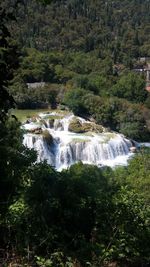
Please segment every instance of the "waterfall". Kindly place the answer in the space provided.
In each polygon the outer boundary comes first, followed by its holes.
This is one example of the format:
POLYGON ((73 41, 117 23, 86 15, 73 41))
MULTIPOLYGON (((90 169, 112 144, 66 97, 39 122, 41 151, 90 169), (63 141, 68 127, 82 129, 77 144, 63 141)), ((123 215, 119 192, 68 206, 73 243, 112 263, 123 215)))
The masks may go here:
POLYGON ((67 168, 73 164, 80 161, 84 163, 93 164, 99 166, 104 165, 113 166, 121 164, 127 164, 127 159, 131 156, 130 149, 132 143, 122 135, 117 133, 104 131, 100 133, 87 131, 82 133, 77 133, 69 131, 69 125, 74 119, 78 120, 78 124, 80 123, 81 126, 85 124, 92 127, 96 127, 96 125, 79 117, 75 117, 74 115, 67 115, 64 117, 59 118, 55 118, 56 115, 51 114, 41 114, 41 119, 38 118, 36 122, 31 122, 23 125, 22 127, 27 131, 24 136, 23 144, 29 148, 37 150, 38 159, 36 160, 40 161, 47 160, 48 163, 53 166, 58 170, 62 170, 63 168, 67 168), (46 132, 47 138, 44 138, 44 132, 46 128, 46 132), (53 139, 49 142, 49 138, 53 139))
POLYGON ((55 158, 54 154, 53 149, 48 146, 46 142, 43 138, 44 137, 36 135, 30 134, 26 134, 24 135, 23 144, 26 146, 31 149, 35 149, 33 150, 37 151, 37 158, 38 162, 46 160, 51 166, 55 166, 55 158))

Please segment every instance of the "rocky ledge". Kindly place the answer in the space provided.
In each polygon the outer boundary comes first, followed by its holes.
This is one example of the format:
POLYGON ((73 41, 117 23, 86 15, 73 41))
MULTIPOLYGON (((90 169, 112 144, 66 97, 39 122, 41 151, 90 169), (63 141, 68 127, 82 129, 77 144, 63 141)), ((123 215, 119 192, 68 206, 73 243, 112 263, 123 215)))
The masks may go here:
POLYGON ((100 125, 95 124, 97 123, 91 122, 83 122, 83 123, 77 118, 73 118, 69 125, 68 129, 70 132, 79 133, 93 132, 98 133, 102 133, 104 130, 104 128, 100 125))

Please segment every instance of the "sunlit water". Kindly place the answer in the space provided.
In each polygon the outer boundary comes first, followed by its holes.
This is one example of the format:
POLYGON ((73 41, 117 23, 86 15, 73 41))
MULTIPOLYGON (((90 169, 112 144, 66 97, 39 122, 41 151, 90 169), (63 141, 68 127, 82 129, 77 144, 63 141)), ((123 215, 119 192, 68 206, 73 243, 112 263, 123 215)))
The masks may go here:
MULTIPOLYGON (((53 113, 47 114, 41 113, 35 122, 29 122, 23 125, 23 128, 27 130, 27 134, 24 134, 23 144, 29 148, 33 148, 37 151, 38 157, 38 161, 46 160, 49 164, 53 166, 58 170, 66 169, 73 164, 80 161, 84 163, 91 164, 99 166, 108 166, 113 167, 117 165, 126 165, 129 158, 133 155, 130 151, 130 147, 132 147, 132 143, 122 135, 117 133, 104 132, 102 133, 96 133, 92 132, 84 134, 79 134, 71 132, 68 129, 70 122, 74 119, 74 115, 68 115, 64 117, 58 119, 54 119, 53 125, 51 125, 50 120, 47 116, 57 116, 57 113, 53 113), (39 127, 43 130, 47 130, 53 138, 51 145, 45 140, 42 134, 37 134, 31 133, 32 130, 39 129, 39 127)), ((78 117, 79 123, 92 123, 90 122, 78 117)))

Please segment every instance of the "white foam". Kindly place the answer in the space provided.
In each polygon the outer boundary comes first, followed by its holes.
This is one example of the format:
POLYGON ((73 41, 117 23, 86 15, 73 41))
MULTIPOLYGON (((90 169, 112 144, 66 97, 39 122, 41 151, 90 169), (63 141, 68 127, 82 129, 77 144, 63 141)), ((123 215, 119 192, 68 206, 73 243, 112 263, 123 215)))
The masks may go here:
MULTIPOLYGON (((113 167, 117 165, 127 165, 127 160, 133 155, 130 152, 130 148, 132 145, 132 143, 122 135, 117 133, 95 133, 95 132, 83 134, 79 134, 68 131, 69 124, 74 117, 72 114, 64 117, 61 119, 55 119, 53 127, 50 128, 47 118, 48 114, 42 114, 41 112, 40 116, 43 120, 45 117, 45 122, 40 126, 43 130, 47 127, 47 129, 53 137, 53 143, 50 145, 44 140, 42 135, 37 135, 29 133, 25 134, 23 144, 30 148, 34 148, 38 154, 38 161, 48 160, 46 161, 53 166, 58 170, 62 170, 63 168, 67 168, 73 164, 80 161, 84 163, 93 164, 98 166, 103 165, 113 167)), ((39 128, 39 118, 37 118, 37 123, 29 123, 23 125, 24 129, 30 131, 39 128)), ((86 122, 87 123, 91 123, 83 118, 77 117, 81 124, 86 122)), ((59 113, 52 112, 54 113, 49 113, 50 116, 55 115, 59 113)))

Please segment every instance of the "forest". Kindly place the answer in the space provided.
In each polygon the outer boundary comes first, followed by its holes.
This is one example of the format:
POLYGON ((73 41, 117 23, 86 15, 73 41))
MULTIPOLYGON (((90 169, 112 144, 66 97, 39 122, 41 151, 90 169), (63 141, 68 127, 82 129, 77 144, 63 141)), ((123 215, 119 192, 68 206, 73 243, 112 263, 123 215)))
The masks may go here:
POLYGON ((128 166, 112 169, 108 167, 100 168, 80 162, 63 171, 59 172, 45 162, 37 163, 37 152, 22 145, 23 133, 19 120, 9 111, 13 108, 34 109, 48 105, 53 109, 66 106, 76 114, 86 118, 91 117, 99 124, 126 135, 130 139, 149 142, 150 132, 150 95, 145 89, 145 75, 134 72, 133 69, 142 66, 139 57, 150 57, 150 4, 148 0, 117 1, 91 0, 54 0, 50 1, 38 0, 11 1, 5 0, 0 6, 0 147, 0 267, 32 267, 36 266, 45 267, 146 267, 150 266, 150 149, 142 147, 129 162, 128 166), (27 85, 36 82, 45 82, 45 86, 34 89, 27 85))
POLYGON ((143 72, 140 74, 133 70, 145 67, 146 62, 142 63, 139 58, 148 58, 150 55, 150 47, 149 43, 150 35, 150 23, 149 19, 150 7, 149 1, 94 1, 83 0, 81 1, 53 1, 47 5, 40 1, 27 0, 13 8, 15 0, 9 1, 5 0, 2 6, 7 10, 13 13, 17 21, 8 22, 8 28, 13 37, 14 46, 18 42, 19 56, 19 66, 9 87, 10 92, 14 97, 18 107, 23 109, 47 107, 49 104, 53 109, 60 105, 65 104, 77 114, 83 116, 92 116, 98 123, 124 134, 128 137, 137 141, 149 141, 150 121, 150 94, 145 90, 146 82, 146 78, 143 72), (45 82, 45 88, 28 88, 27 84, 45 82), (93 102, 98 104, 93 106, 93 102))

